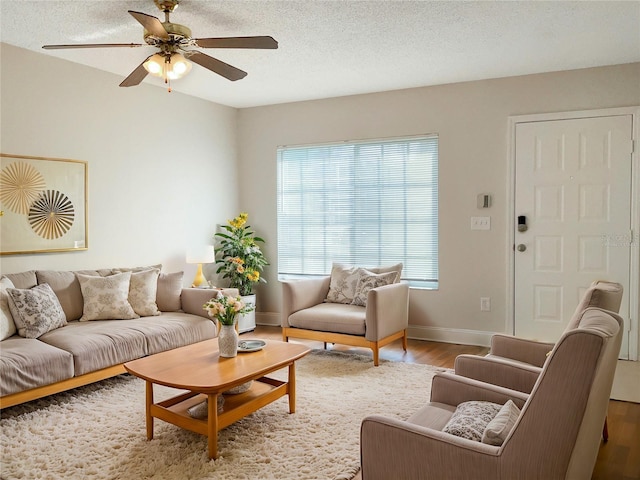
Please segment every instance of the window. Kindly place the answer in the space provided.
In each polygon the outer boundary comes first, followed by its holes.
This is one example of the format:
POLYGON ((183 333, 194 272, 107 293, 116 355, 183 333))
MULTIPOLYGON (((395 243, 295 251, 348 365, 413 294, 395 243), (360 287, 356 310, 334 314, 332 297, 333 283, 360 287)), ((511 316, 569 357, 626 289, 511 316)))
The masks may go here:
POLYGON ((413 287, 437 288, 438 274, 438 135, 418 137, 303 146, 281 147, 277 151, 278 271, 280 279, 302 276, 327 275, 333 262, 352 265, 373 266, 404 262, 403 277, 413 287))

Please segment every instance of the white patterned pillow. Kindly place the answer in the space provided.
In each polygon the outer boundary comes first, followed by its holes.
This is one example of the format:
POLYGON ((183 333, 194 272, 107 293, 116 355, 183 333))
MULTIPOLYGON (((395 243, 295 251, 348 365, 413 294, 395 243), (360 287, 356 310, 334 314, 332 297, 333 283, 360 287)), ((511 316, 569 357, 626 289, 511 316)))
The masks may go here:
POLYGON ((339 264, 333 264, 331 274, 329 291, 327 295, 326 302, 333 303, 352 304, 356 292, 356 288, 360 274, 359 273, 360 267, 349 267, 339 264))
POLYGON ((371 289, 395 283, 398 276, 397 272, 392 272, 377 274, 364 269, 359 269, 359 277, 355 293, 352 304, 366 307, 368 294, 371 289))
POLYGON ((143 316, 152 316, 161 315, 156 302, 156 297, 158 285, 158 279, 160 271, 157 269, 153 269, 137 272, 132 272, 131 277, 128 298, 129 302, 136 314, 143 316))
POLYGON ((445 426, 442 431, 457 436, 480 442, 487 426, 498 413, 501 409, 502 405, 490 402, 480 401, 469 401, 461 403, 445 426))
POLYGON ((128 319, 139 318, 139 314, 136 314, 128 300, 131 272, 125 272, 105 277, 99 277, 80 274, 76 274, 80 283, 81 288, 84 301, 83 310, 83 314, 79 321, 128 319))
POLYGON ((7 277, 4 276, 0 278, 0 341, 10 337, 16 333, 16 327, 8 303, 8 294, 6 291, 7 288, 15 288, 13 282, 7 277))
POLYGON ((66 317, 58 299, 50 286, 45 283, 26 289, 6 288, 9 299, 9 307, 19 335, 26 338, 37 338, 47 332, 63 326, 67 324, 66 317))
POLYGON ((520 414, 520 410, 512 400, 508 400, 495 417, 490 421, 485 430, 482 437, 482 443, 499 446, 502 445, 513 428, 520 414))

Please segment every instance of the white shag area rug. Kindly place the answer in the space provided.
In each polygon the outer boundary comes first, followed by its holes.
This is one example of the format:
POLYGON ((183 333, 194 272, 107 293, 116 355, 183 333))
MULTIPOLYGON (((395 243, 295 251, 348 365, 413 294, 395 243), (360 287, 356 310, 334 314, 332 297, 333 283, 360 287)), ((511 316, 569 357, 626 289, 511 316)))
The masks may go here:
MULTIPOLYGON (((374 367, 370 357, 319 350, 315 350, 296 363, 296 414, 288 414, 288 397, 284 397, 219 432, 219 459, 207 460, 207 438, 155 419, 154 440, 146 441, 144 397, 146 384, 140 379, 125 375, 1 411, 1 475, 3 479, 117 479, 121 480, 226 479, 350 479, 359 471, 359 435, 361 420, 369 414, 382 414, 405 419, 428 400, 433 373, 444 369, 423 365, 381 361, 380 367, 374 367)), ((155 386, 155 401, 175 395, 176 390, 155 386)), ((286 370, 281 370, 272 376, 286 379, 286 370)))

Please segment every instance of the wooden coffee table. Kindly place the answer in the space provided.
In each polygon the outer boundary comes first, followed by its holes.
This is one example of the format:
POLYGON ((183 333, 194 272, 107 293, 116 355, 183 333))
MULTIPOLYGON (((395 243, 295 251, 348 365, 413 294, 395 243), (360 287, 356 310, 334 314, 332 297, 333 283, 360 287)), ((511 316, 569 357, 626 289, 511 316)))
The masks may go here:
POLYGON ((268 340, 263 350, 247 353, 240 353, 234 358, 219 358, 217 339, 212 339, 125 363, 124 367, 130 373, 146 381, 146 421, 147 439, 152 440, 155 417, 185 429, 208 436, 208 458, 217 458, 218 431, 283 396, 288 394, 290 414, 295 412, 295 362, 311 350, 305 345, 268 340), (189 391, 169 399, 154 404, 153 384, 161 385, 189 391), (225 391, 243 384, 251 380, 255 380, 247 392, 235 395, 226 395, 224 403, 219 413, 217 406, 218 397, 225 391), (204 401, 208 398, 208 414, 206 419, 198 419, 188 415, 188 409, 204 401), (265 375, 288 366, 288 381, 282 381, 266 377, 265 375))

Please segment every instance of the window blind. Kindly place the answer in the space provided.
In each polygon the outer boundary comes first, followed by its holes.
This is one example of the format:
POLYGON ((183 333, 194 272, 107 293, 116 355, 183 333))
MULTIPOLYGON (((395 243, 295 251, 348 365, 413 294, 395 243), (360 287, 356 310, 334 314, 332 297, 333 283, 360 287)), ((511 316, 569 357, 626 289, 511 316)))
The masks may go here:
POLYGON ((438 135, 417 137, 303 146, 279 147, 277 153, 277 192, 278 270, 280 279, 302 276, 327 275, 333 262, 361 266, 375 266, 404 262, 402 278, 417 287, 437 287, 438 275, 438 135))

